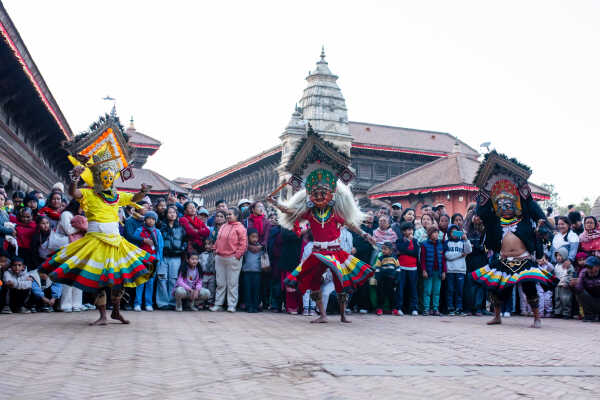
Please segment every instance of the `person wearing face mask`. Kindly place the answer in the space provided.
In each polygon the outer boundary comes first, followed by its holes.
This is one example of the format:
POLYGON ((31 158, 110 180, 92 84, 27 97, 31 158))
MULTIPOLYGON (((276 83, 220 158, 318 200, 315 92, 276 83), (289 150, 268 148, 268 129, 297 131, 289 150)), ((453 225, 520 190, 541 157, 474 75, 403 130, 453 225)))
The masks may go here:
POLYGON ((238 210, 239 208, 241 214, 240 217, 241 221, 242 221, 249 217, 250 213, 250 207, 252 203, 250 200, 246 199, 241 199, 238 203, 238 210))
POLYGON ((63 197, 61 192, 56 191, 51 193, 45 206, 40 209, 39 214, 40 215, 48 217, 50 224, 51 229, 54 230, 60 221, 60 217, 63 207, 62 203, 63 197))

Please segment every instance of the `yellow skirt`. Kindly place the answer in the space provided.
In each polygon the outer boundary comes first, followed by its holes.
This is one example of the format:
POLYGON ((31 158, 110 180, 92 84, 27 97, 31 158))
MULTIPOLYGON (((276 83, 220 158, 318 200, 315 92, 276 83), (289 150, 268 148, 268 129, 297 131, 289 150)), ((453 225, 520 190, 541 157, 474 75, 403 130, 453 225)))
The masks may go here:
POLYGON ((42 266, 42 270, 49 274, 50 279, 56 282, 63 283, 79 288, 85 291, 94 292, 106 287, 135 287, 144 283, 153 275, 157 261, 155 257, 132 244, 117 234, 108 234, 97 232, 88 232, 84 237, 57 250, 42 266))

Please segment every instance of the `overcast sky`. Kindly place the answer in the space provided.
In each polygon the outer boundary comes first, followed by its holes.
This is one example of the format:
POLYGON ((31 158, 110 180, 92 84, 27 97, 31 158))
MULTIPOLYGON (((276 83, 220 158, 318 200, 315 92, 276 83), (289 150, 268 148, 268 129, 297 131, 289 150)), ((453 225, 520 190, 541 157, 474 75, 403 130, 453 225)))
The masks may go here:
POLYGON ((598 171, 600 68, 600 1, 591 1, 333 1, 116 1, 2 0, 74 132, 82 131, 111 105, 101 100, 107 94, 117 99, 117 110, 125 126, 132 115, 138 130, 160 140, 164 144, 146 165, 170 178, 180 176, 200 178, 275 145, 305 87, 305 77, 318 59, 322 43, 325 47, 329 64, 345 97, 350 120, 448 132, 478 149, 482 142, 491 141, 496 148, 532 166, 534 183, 555 183, 563 204, 599 196, 598 171))

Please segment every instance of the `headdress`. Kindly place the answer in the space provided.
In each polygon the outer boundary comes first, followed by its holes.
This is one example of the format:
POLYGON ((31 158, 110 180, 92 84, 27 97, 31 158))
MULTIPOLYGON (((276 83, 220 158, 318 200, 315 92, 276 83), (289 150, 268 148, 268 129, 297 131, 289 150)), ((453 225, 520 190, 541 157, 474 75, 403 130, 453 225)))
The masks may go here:
POLYGON ((498 206, 498 201, 502 199, 511 199, 515 205, 516 216, 520 216, 522 211, 521 197, 526 198, 531 195, 527 181, 532 172, 530 168, 513 158, 510 158, 493 150, 484 156, 484 159, 478 170, 473 183, 480 188, 479 199, 481 205, 491 198, 493 207, 497 214, 499 213, 498 206))
POLYGON ((100 117, 98 121, 93 123, 88 131, 76 136, 74 140, 63 142, 63 147, 70 153, 68 157, 73 165, 84 165, 86 169, 81 176, 85 183, 97 192, 108 191, 115 192, 112 182, 120 175, 123 181, 133 177, 131 169, 128 163, 130 153, 126 138, 122 132, 122 127, 117 116, 113 114, 100 117), (101 183, 108 179, 108 175, 112 175, 110 189, 101 183))
POLYGON ((313 188, 320 187, 327 187, 330 191, 335 192, 337 185, 337 178, 332 172, 328 170, 323 168, 318 169, 314 170, 307 176, 305 183, 305 187, 308 194, 312 192, 313 188))

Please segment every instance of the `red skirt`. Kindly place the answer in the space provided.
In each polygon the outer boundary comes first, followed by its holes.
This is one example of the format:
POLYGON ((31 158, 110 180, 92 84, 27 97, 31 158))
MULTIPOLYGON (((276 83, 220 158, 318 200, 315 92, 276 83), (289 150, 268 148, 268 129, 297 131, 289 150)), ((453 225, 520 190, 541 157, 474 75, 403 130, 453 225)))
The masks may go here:
POLYGON ((331 271, 336 292, 350 292, 357 288, 367 281, 374 273, 370 265, 363 262, 342 250, 332 251, 320 250, 312 252, 306 260, 287 276, 284 283, 289 286, 296 287, 303 294, 306 290, 319 291, 323 279, 323 275, 328 269, 331 271))

